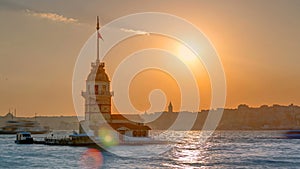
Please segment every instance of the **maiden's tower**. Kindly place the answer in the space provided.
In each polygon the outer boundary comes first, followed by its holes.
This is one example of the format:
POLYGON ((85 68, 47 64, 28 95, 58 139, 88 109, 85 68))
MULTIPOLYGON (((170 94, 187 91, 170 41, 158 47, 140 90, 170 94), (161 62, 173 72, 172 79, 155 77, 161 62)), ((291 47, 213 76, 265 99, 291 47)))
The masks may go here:
POLYGON ((144 137, 148 136, 150 128, 142 123, 133 122, 138 121, 143 122, 139 115, 126 115, 127 118, 120 114, 112 114, 111 109, 111 103, 112 93, 110 89, 110 81, 108 76, 105 70, 105 63, 100 61, 99 56, 99 39, 103 39, 99 32, 99 20, 97 16, 97 58, 95 62, 91 63, 91 70, 86 80, 86 88, 82 95, 85 100, 85 120, 80 122, 80 133, 93 132, 96 136, 99 129, 104 126, 112 130, 116 131, 121 136, 140 137, 144 137), (136 119, 132 122, 130 119, 136 119))

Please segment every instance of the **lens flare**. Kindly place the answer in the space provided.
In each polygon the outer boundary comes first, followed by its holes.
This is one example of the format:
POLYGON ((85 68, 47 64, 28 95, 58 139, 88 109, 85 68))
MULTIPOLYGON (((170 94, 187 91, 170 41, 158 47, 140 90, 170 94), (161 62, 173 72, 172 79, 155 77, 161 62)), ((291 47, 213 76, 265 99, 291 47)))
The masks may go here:
POLYGON ((103 162, 103 157, 100 151, 96 149, 89 149, 85 151, 82 155, 80 161, 80 167, 83 168, 94 168, 92 169, 96 168, 100 168, 102 166, 103 162))
POLYGON ((118 137, 118 133, 114 131, 110 130, 106 128, 100 128, 98 132, 99 139, 102 145, 106 147, 110 147, 113 146, 118 145, 119 141, 118 137))

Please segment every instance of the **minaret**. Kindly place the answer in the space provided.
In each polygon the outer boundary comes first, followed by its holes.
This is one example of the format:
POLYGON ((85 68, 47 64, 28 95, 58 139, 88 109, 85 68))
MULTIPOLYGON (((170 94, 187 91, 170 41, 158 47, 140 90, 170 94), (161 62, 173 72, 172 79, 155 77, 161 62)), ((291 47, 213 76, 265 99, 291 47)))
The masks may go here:
POLYGON ((170 102, 168 107, 168 111, 169 113, 173 112, 173 107, 171 102, 170 102))

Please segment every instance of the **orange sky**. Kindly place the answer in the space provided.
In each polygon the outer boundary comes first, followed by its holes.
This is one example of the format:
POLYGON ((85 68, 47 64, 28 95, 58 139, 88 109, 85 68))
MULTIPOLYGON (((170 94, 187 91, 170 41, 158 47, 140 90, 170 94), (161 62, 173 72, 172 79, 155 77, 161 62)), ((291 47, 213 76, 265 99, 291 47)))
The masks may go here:
MULTIPOLYGON (((180 88, 175 80, 185 80, 183 79, 175 79, 166 73, 160 70, 154 69, 149 69, 141 72, 135 77, 131 83, 129 92, 132 103, 137 109, 143 112, 150 108, 150 103, 148 97, 150 92, 155 89, 161 89, 165 93, 166 97, 168 104, 171 100, 174 106, 174 110, 177 111, 180 109, 181 99, 180 88)), ((166 50, 174 52, 174 54, 183 54, 178 51, 178 47, 182 44, 169 38, 158 35, 152 35, 141 35, 130 38, 123 41, 117 45, 105 56, 104 60, 107 66, 107 72, 111 78, 115 70, 123 59, 133 53, 142 49, 157 48, 166 50)), ((193 74, 196 78, 199 90, 200 90, 200 96, 201 102, 200 107, 204 108, 208 108, 210 106, 211 92, 210 80, 207 72, 202 64, 187 63, 189 67, 193 70, 193 74)), ((156 52, 157 57, 153 57, 153 61, 163 62, 165 64, 172 64, 172 66, 176 67, 180 70, 185 69, 179 62, 174 61, 172 57, 168 57, 163 54, 156 52)), ((195 111, 197 110, 192 110, 188 109, 191 111, 195 111)), ((115 108, 114 111, 118 111, 115 108)))
MULTIPOLYGON (((224 67, 227 84, 227 96, 226 107, 235 107, 241 103, 245 103, 251 106, 258 106, 264 104, 300 104, 299 80, 300 70, 298 66, 300 59, 299 43, 300 39, 300 2, 296 0, 287 1, 275 0, 254 0, 240 1, 236 0, 222 1, 209 1, 193 0, 189 1, 167 0, 162 2, 158 0, 148 1, 130 0, 92 1, 88 3, 79 0, 54 2, 49 0, 40 1, 32 0, 23 1, 11 0, 2 0, 0 4, 0 18, 1 22, 0 41, 0 115, 6 114, 9 108, 17 108, 19 116, 48 115, 75 115, 72 100, 72 78, 75 62, 80 50, 86 41, 95 32, 95 16, 99 15, 103 25, 119 17, 139 12, 164 12, 179 16, 194 24, 206 34, 216 48, 224 67)), ((132 101, 136 108, 142 111, 149 108, 148 93, 151 89, 159 87, 166 92, 168 100, 174 101, 175 110, 179 108, 178 90, 173 80, 164 73, 150 70, 138 74, 131 84, 130 95, 132 101), (150 79, 160 83, 143 84, 150 79)), ((150 36, 146 40, 141 37, 131 38, 113 49, 109 54, 113 55, 121 52, 126 57, 126 52, 140 48, 149 47, 171 48, 168 44, 176 43, 169 39, 160 37, 150 36), (138 41, 145 41, 148 43, 142 44, 138 41)), ((201 108, 209 108, 210 98, 210 82, 204 69, 202 74, 197 80, 201 94, 201 108)), ((113 70, 113 65, 118 63, 118 57, 106 57, 108 73, 113 70)))

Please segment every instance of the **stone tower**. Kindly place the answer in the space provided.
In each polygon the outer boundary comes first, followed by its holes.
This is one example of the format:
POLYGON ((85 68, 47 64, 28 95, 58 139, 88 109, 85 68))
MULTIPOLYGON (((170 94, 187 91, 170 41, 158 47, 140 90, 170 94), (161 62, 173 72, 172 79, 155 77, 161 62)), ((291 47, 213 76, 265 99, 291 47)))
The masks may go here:
POLYGON ((96 60, 96 62, 92 63, 91 66, 92 68, 90 73, 87 78, 86 83, 86 91, 81 93, 85 100, 85 120, 92 124, 104 122, 110 122, 111 120, 111 98, 112 96, 110 90, 110 81, 107 74, 106 73, 104 68, 105 64, 96 60))
POLYGON ((85 100, 85 121, 89 123, 88 124, 92 125, 96 125, 103 122, 105 123, 111 121, 111 98, 112 96, 110 90, 110 81, 107 74, 106 73, 104 68, 105 66, 104 62, 100 62, 99 57, 99 38, 103 39, 102 38, 99 31, 100 27, 99 24, 99 18, 97 15, 97 23, 96 27, 97 33, 97 58, 95 62, 91 63, 91 71, 88 76, 86 82, 86 91, 81 93, 85 100))

